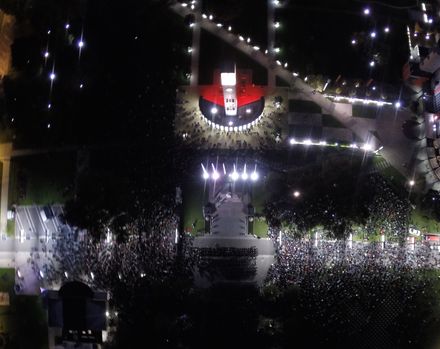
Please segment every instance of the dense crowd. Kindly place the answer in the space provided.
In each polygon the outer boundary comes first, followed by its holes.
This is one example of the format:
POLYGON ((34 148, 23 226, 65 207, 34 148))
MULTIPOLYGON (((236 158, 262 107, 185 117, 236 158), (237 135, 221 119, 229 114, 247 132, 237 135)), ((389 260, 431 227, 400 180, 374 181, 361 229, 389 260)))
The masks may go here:
POLYGON ((276 133, 279 114, 276 110, 270 111, 266 110, 265 117, 260 121, 258 125, 241 132, 229 132, 212 129, 205 122, 197 107, 190 107, 189 99, 185 99, 185 95, 181 94, 177 99, 177 105, 176 112, 178 117, 176 130, 182 137, 185 142, 196 147, 206 147, 206 145, 215 149, 229 148, 242 149, 270 149, 277 145, 276 133))
POLYGON ((426 297, 429 308, 434 305, 438 290, 432 286, 433 279, 426 276, 440 267, 440 253, 427 244, 419 244, 414 247, 407 244, 387 243, 357 243, 338 240, 334 241, 320 241, 317 245, 314 240, 301 239, 285 236, 279 246, 278 234, 272 232, 272 238, 279 247, 276 254, 276 260, 268 274, 267 283, 280 289, 298 289, 298 307, 303 310, 306 318, 337 336, 355 337, 364 331, 370 331, 373 339, 378 336, 382 344, 388 340, 384 328, 391 326, 400 318, 415 313, 416 299, 421 296, 426 297))
POLYGON ((46 286, 53 287, 69 280, 80 280, 94 287, 112 292, 118 283, 135 284, 143 279, 147 280, 152 283, 165 278, 173 273, 176 266, 176 232, 178 220, 171 207, 157 206, 154 211, 127 226, 130 233, 126 241, 120 242, 114 241, 111 234, 107 234, 105 238, 98 241, 91 239, 85 234, 79 234, 73 230, 70 234, 61 234, 54 242, 52 247, 53 251, 52 257, 41 259, 33 258, 34 271, 39 274, 41 269, 44 276, 43 281, 46 286))

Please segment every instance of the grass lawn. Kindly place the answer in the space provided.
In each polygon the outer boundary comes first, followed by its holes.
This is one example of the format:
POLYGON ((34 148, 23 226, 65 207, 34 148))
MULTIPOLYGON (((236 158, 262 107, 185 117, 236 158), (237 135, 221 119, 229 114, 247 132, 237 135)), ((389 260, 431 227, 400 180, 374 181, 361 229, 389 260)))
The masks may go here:
POLYGON ((345 126, 332 116, 331 115, 323 114, 322 117, 322 126, 325 127, 341 128, 345 128, 345 126))
POLYGON ((259 237, 264 238, 268 237, 268 226, 266 222, 262 219, 254 219, 253 224, 253 234, 254 234, 259 237))
POLYGON ((197 232, 204 232, 204 227, 205 227, 203 215, 203 206, 205 203, 205 198, 208 194, 204 192, 204 180, 195 181, 189 181, 184 185, 183 192, 183 206, 184 214, 183 212, 184 227, 185 231, 188 231, 194 234, 197 234, 197 232), (195 227, 192 226, 195 222, 195 227))
POLYGON ((15 269, 11 268, 1 268, 0 271, 0 292, 14 292, 13 287, 15 283, 15 269))
POLYGON ((353 104, 352 109, 352 115, 355 117, 359 117, 372 119, 376 119, 377 116, 380 111, 380 108, 376 106, 367 105, 359 104, 353 104))
POLYGON ((416 228, 422 232, 431 233, 440 233, 440 222, 432 218, 431 218, 420 210, 416 209, 411 212, 410 223, 410 224, 415 226, 416 228))
POLYGON ((63 203, 72 195, 72 191, 76 169, 76 153, 72 152, 37 155, 15 158, 11 163, 11 170, 9 198, 10 205, 16 204, 21 205, 37 204, 42 205, 54 203, 63 203))
POLYGON ((322 111, 321 107, 315 103, 311 101, 290 99, 289 102, 289 112, 308 113, 321 113, 322 111))
POLYGON ((8 219, 7 221, 6 232, 8 237, 14 237, 15 235, 15 220, 13 219, 8 219))

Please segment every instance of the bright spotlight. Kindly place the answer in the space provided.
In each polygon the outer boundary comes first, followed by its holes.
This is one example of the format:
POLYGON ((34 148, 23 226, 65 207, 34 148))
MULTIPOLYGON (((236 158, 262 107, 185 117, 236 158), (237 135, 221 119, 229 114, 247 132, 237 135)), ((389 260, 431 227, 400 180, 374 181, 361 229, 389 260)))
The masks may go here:
POLYGON ((304 139, 304 144, 309 145, 313 144, 312 143, 311 139, 306 139, 305 141, 304 139))
POLYGON ((394 105, 396 109, 399 109, 401 107, 401 103, 402 102, 398 101, 397 102, 396 101, 394 105))
POLYGON ((253 111, 252 110, 251 108, 247 108, 246 111, 247 114, 249 114, 253 111))
POLYGON ((374 67, 375 63, 374 61, 370 61, 370 64, 369 62, 370 67, 374 67))
POLYGON ((372 145, 367 143, 365 143, 362 147, 363 150, 367 151, 371 151, 372 149, 372 145))
POLYGON ((292 137, 289 141, 289 142, 291 145, 296 144, 296 140, 293 138, 292 137))
POLYGON ((219 179, 220 175, 217 171, 214 171, 212 174, 212 179, 215 181, 219 179))
POLYGON ((52 72, 49 77, 50 77, 51 80, 54 80, 56 76, 55 73, 52 72))
POLYGON ((230 126, 234 125, 233 124, 233 121, 229 121, 228 124, 230 126))
POLYGON ((389 33, 390 29, 388 26, 384 28, 384 32, 387 33, 389 33))
POLYGON ((207 172, 203 172, 203 179, 207 180, 208 178, 209 180, 209 174, 207 172))
POLYGON ((255 171, 253 172, 252 172, 251 176, 251 180, 254 181, 258 180, 259 176, 257 172, 255 171))
POLYGON ((374 31, 370 33, 370 37, 372 38, 376 38, 376 34, 377 35, 375 31, 374 31))
POLYGON ((275 22, 274 25, 275 28, 279 28, 280 26, 280 22, 275 22))
POLYGON ((78 46, 80 49, 84 47, 84 43, 81 39, 78 43, 78 46))
POLYGON ((239 175, 237 171, 236 171, 234 167, 234 171, 230 174, 230 176, 233 181, 237 181, 239 179, 239 175))
POLYGON ((213 107, 212 109, 211 107, 211 112, 212 114, 216 114, 218 111, 219 110, 215 107, 213 107))
POLYGON ((44 57, 47 58, 49 57, 49 53, 47 50, 44 54, 44 57))
POLYGON ((357 43, 358 42, 354 39, 352 39, 351 43, 352 45, 356 45, 357 43))
POLYGON ((365 16, 366 15, 367 16, 371 14, 371 12, 369 8, 364 8, 363 12, 365 16))
POLYGON ((294 191, 293 195, 296 199, 297 198, 301 195, 299 191, 294 191))
POLYGON ((409 183, 410 186, 414 186, 415 185, 415 181, 414 180, 410 180, 409 183))

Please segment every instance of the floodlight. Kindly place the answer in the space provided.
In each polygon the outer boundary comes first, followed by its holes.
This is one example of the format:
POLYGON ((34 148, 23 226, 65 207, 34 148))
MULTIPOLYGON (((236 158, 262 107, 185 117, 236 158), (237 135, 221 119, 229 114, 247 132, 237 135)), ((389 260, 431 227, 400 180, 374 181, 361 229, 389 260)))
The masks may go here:
POLYGON ((219 110, 215 107, 213 107, 212 109, 211 107, 211 112, 212 114, 216 114, 218 111, 219 110))
POLYGON ((255 171, 253 172, 252 172, 251 176, 251 180, 254 181, 258 180, 259 176, 257 172, 255 171))
POLYGON ((236 74, 234 73, 221 73, 221 85, 224 86, 235 86, 236 84, 236 74))
POLYGON ((212 175, 212 179, 215 181, 219 179, 220 175, 217 171, 213 171, 212 175))
POLYGON ((234 170, 230 175, 230 176, 233 181, 237 181, 239 179, 239 175, 234 166, 234 170))
POLYGON ((371 151, 372 149, 372 145, 367 143, 365 143, 362 148, 363 149, 367 151, 371 151))

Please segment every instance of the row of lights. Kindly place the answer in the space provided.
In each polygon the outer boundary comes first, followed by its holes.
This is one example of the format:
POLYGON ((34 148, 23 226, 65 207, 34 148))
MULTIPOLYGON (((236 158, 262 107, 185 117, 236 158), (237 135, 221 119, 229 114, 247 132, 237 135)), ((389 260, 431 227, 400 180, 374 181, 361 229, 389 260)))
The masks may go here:
MULTIPOLYGON (((378 106, 391 105, 394 103, 388 102, 375 100, 358 98, 345 96, 338 96, 327 94, 325 94, 324 97, 331 99, 335 101, 342 101, 346 100, 350 103, 355 103, 357 102, 365 104, 374 104, 378 106)), ((400 101, 396 101, 393 106, 397 109, 398 109, 402 106, 400 101)), ((375 90, 375 87, 372 89, 375 90)))
MULTIPOLYGON (((244 181, 250 180, 254 182, 259 179, 259 175, 256 169, 256 164, 253 172, 249 174, 248 173, 246 168, 246 164, 245 164, 242 172, 240 174, 236 169, 235 163, 233 166, 233 171, 228 174, 225 166, 223 163, 223 176, 228 177, 234 182, 240 179, 244 181)), ((222 175, 212 163, 211 164, 213 172, 209 173, 202 163, 201 166, 203 171, 202 178, 205 180, 212 179, 214 182, 220 179, 222 175)))
MULTIPOLYGON (((248 37, 246 39, 242 36, 238 34, 238 39, 243 42, 246 41, 246 43, 250 44, 252 38, 248 37)), ((212 21, 214 19, 213 15, 210 15, 202 14, 202 18, 204 19, 208 19, 212 21)), ((280 22, 274 22, 273 26, 277 29, 281 27, 280 22)), ((277 60, 276 63, 281 66, 282 65, 286 68, 288 67, 288 63, 284 63, 284 64, 277 60)), ((255 51, 260 51, 260 47, 256 45, 253 45, 252 48, 255 51)), ((273 53, 278 53, 282 50, 281 49, 277 47, 273 49, 273 53)), ((224 24, 220 23, 216 23, 217 28, 222 28, 224 24)), ((189 24, 190 29, 191 27, 192 29, 195 25, 194 21, 189 24)), ((182 7, 186 7, 189 5, 185 3, 180 3, 182 7)), ((229 33, 232 29, 232 27, 228 26, 229 33)), ((192 53, 192 49, 188 49, 188 53, 192 53)), ((265 50, 264 54, 268 54, 268 50, 265 50)))
POLYGON ((328 143, 325 141, 314 142, 310 139, 306 139, 302 141, 299 141, 293 138, 291 138, 288 142, 292 145, 298 145, 296 144, 302 145, 311 146, 336 147, 358 149, 360 149, 365 151, 376 152, 373 149, 372 145, 368 143, 364 143, 363 145, 359 146, 358 144, 354 143, 348 145, 336 143, 328 143))
MULTIPOLYGON (((258 118, 247 124, 242 125, 238 126, 233 126, 233 122, 231 121, 229 122, 229 126, 226 126, 215 123, 208 119, 202 114, 202 117, 205 122, 211 127, 215 129, 217 129, 221 131, 232 132, 243 132, 249 129, 258 124, 261 119, 264 115, 262 113, 258 118)), ((213 114, 217 114, 218 110, 213 113, 212 107, 211 112, 213 114)), ((246 111, 248 114, 252 112, 252 110, 248 111, 249 107, 246 111)))

